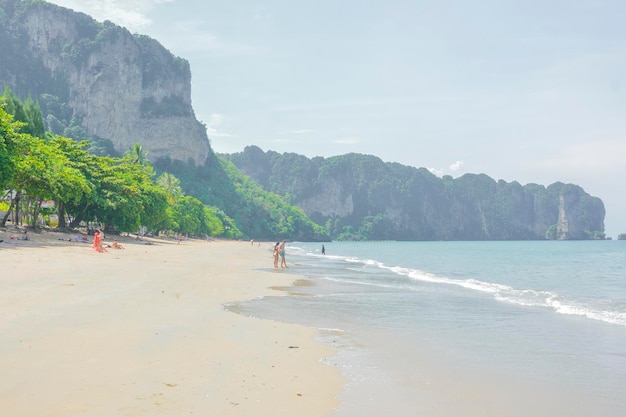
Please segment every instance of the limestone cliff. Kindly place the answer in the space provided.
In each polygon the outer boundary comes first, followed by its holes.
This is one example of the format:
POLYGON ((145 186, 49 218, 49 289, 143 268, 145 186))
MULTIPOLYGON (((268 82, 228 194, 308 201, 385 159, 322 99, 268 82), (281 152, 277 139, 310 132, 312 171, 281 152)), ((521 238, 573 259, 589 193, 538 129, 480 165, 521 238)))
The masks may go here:
POLYGON ((148 152, 148 158, 153 160, 164 157, 203 165, 211 151, 205 128, 195 117, 191 104, 191 73, 188 61, 174 56, 156 41, 146 36, 135 35, 110 22, 99 23, 86 15, 41 1, 0 0, 0 86, 7 86, 22 97, 29 95, 40 100, 49 131, 76 136, 86 135, 109 141, 118 153, 123 153, 139 141, 148 152))
POLYGON ((506 240, 547 239, 570 240, 603 238, 605 211, 602 201, 589 195, 579 186, 557 182, 547 187, 536 184, 522 185, 516 182, 497 181, 484 174, 467 174, 458 178, 446 177, 438 178, 427 170, 385 162, 374 156, 354 154, 308 160, 305 156, 265 152, 251 145, 241 153, 226 155, 238 168, 268 190, 287 197, 291 203, 300 206, 316 223, 325 225, 333 238, 413 240, 506 240))

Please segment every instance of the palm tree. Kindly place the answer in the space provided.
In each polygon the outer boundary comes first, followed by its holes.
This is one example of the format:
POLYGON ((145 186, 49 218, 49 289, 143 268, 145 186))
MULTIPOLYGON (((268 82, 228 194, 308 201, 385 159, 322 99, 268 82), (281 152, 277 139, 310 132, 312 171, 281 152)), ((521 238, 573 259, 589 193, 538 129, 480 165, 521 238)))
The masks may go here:
POLYGON ((130 158, 133 163, 143 165, 147 162, 148 151, 144 151, 143 146, 137 142, 133 147, 128 150, 124 153, 124 157, 130 158))
POLYGON ((182 188, 180 184, 180 180, 173 175, 167 172, 165 172, 157 179, 156 183, 166 191, 167 195, 168 203, 172 204, 181 197, 183 196, 183 192, 182 188))

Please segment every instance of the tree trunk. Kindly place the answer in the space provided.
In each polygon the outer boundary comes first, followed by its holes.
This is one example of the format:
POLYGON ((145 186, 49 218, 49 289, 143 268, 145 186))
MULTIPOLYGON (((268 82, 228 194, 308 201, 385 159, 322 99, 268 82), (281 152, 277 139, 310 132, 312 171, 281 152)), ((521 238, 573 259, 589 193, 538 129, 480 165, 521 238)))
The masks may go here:
POLYGON ((69 226, 69 228, 74 229, 78 227, 84 218, 82 214, 77 214, 70 223, 69 226))
POLYGON ((35 229, 39 228, 38 220, 41 207, 41 201, 37 200, 33 205, 33 211, 32 216, 31 227, 35 229))
POLYGON ((9 208, 6 213, 3 217, 1 223, 0 221, 0 226, 3 227, 7 226, 6 225, 6 223, 11 214, 13 210, 13 201, 12 199, 9 208))
POLYGON ((57 207, 57 209, 58 223, 57 228, 66 228, 65 212, 64 208, 63 203, 62 201, 56 201, 55 203, 57 207))
POLYGON ((18 226, 20 225, 20 202, 22 193, 21 191, 17 191, 13 201, 14 209, 15 210, 14 221, 15 225, 18 226))

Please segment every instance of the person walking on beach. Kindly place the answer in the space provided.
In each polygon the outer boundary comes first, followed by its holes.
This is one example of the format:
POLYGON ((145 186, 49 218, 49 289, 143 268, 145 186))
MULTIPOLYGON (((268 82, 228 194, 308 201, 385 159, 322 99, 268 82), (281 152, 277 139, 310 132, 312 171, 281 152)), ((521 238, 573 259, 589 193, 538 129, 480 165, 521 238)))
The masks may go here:
POLYGON ((279 251, 279 247, 280 243, 278 242, 277 241, 273 248, 273 254, 274 268, 278 268, 279 251))
POLYGON ((283 268, 288 268, 285 257, 285 245, 286 241, 282 241, 279 247, 279 249, 281 260, 280 267, 283 268))
POLYGON ((323 244, 321 250, 322 255, 325 255, 325 248, 323 244))

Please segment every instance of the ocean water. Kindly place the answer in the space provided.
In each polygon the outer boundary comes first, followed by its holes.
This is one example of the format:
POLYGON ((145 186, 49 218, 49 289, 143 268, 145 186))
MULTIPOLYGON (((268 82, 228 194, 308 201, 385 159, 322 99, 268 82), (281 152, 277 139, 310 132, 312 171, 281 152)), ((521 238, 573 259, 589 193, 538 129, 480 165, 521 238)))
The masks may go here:
POLYGON ((477 416, 622 417, 626 412, 626 241, 519 241, 503 242, 326 242, 326 255, 321 255, 321 244, 291 242, 287 248, 288 270, 273 270, 268 259, 268 269, 278 273, 293 273, 302 276, 285 296, 271 296, 237 305, 237 311, 253 316, 317 327, 322 341, 337 348, 337 356, 323 360, 340 368, 348 382, 339 397, 341 403, 333 417, 432 416, 477 416))

